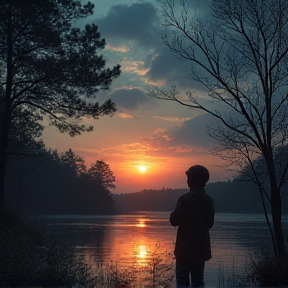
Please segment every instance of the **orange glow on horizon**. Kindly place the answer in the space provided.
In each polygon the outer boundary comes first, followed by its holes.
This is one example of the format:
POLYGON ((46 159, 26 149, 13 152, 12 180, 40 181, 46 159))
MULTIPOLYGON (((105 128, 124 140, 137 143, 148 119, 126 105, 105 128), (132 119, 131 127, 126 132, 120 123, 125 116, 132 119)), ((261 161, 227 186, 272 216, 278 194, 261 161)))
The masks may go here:
POLYGON ((116 187, 112 192, 116 194, 125 193, 133 193, 149 189, 162 189, 163 187, 170 188, 187 188, 185 171, 192 165, 201 164, 208 168, 211 176, 210 182, 226 180, 230 179, 233 175, 227 172, 223 173, 220 168, 219 157, 216 155, 210 154, 204 149, 189 147, 185 151, 183 147, 177 147, 173 150, 157 149, 152 149, 149 145, 145 145, 140 143, 119 146, 114 149, 111 148, 103 150, 91 149, 74 149, 77 154, 85 158, 87 168, 98 159, 103 159, 109 166, 116 178, 116 187))

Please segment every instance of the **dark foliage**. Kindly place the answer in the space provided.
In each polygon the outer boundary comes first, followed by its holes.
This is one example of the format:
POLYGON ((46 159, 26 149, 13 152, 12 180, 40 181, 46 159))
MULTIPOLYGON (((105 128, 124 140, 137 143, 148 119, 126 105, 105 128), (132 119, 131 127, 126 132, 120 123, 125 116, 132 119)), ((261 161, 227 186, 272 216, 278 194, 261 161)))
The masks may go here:
POLYGON ((120 75, 120 65, 107 69, 106 62, 98 52, 105 47, 105 40, 101 38, 96 24, 86 25, 84 29, 77 28, 77 21, 84 18, 93 13, 94 5, 89 2, 85 5, 77 0, 0 0, 0 7, 0 108, 1 112, 0 121, 0 205, 2 205, 4 196, 4 182, 6 171, 7 157, 8 153, 24 153, 14 143, 16 138, 22 142, 29 138, 39 137, 43 129, 39 121, 46 119, 61 132, 68 132, 71 136, 78 135, 85 131, 92 131, 93 126, 83 124, 82 117, 89 117, 96 119, 104 115, 113 115, 116 109, 115 105, 109 100, 99 103, 94 100, 96 92, 102 89, 108 89, 113 80, 120 75), (20 123, 27 123, 24 130, 19 130, 14 133, 20 123))
POLYGON ((11 157, 9 164, 9 170, 14 172, 7 175, 7 180, 6 191, 7 189, 6 201, 12 204, 15 208, 24 210, 30 214, 114 214, 114 204, 111 192, 106 188, 92 181, 88 175, 83 172, 79 174, 78 163, 86 171, 84 159, 77 155, 71 150, 59 156, 56 151, 46 151, 41 157, 29 158, 23 156, 11 157), (68 154, 73 156, 68 163, 64 161, 63 156, 68 154), (77 161, 82 158, 82 161, 77 161))
POLYGON ((87 172, 90 179, 97 185, 99 185, 106 189, 111 188, 116 188, 115 184, 116 180, 116 179, 108 164, 101 160, 97 160, 96 162, 92 164, 90 168, 87 172))
POLYGON ((56 241, 48 240, 43 233, 42 229, 34 223, 29 220, 18 213, 10 209, 5 208, 1 211, 0 234, 0 281, 1 285, 9 285, 14 287, 31 286, 39 285, 47 287, 60 287, 58 286, 72 287, 79 283, 88 283, 90 280, 90 275, 89 268, 79 259, 75 256, 74 252, 56 241))
POLYGON ((261 287, 287 287, 288 283, 288 250, 285 255, 283 261, 277 261, 272 253, 268 251, 262 251, 254 255, 250 255, 245 266, 245 271, 242 277, 245 283, 257 283, 261 287))

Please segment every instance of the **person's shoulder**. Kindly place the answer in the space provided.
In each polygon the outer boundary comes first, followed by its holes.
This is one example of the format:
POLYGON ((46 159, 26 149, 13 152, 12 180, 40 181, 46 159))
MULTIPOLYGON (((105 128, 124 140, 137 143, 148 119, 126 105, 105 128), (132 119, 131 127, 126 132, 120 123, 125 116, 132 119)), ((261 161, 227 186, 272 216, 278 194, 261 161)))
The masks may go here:
POLYGON ((181 200, 187 203, 196 203, 198 202, 198 198, 197 196, 199 195, 194 195, 196 194, 190 191, 181 196, 182 198, 181 200))
POLYGON ((213 197, 206 193, 205 192, 205 197, 207 201, 214 203, 215 201, 213 197))
POLYGON ((210 203, 215 210, 215 199, 209 195, 210 194, 205 193, 206 195, 207 201, 210 202, 210 203))
POLYGON ((213 196, 208 195, 210 194, 205 193, 206 197, 212 201, 212 202, 216 201, 211 197, 213 196))
POLYGON ((197 190, 192 191, 191 196, 192 197, 193 197, 199 201, 209 202, 213 203, 215 202, 213 198, 209 195, 207 193, 205 189, 203 188, 201 191, 197 190))
POLYGON ((182 195, 178 198, 178 201, 184 200, 189 198, 191 193, 189 192, 186 193, 182 195))
POLYGON ((213 204, 215 203, 215 199, 210 195, 206 193, 207 196, 213 204))

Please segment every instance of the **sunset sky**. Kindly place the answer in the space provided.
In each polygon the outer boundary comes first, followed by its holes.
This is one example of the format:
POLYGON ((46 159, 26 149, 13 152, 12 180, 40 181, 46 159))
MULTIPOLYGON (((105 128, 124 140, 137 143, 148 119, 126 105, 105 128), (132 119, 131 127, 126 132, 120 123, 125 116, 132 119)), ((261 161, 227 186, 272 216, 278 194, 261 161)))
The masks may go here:
MULTIPOLYGON (((106 48, 101 52, 107 60, 107 67, 120 63, 122 72, 120 77, 114 81, 109 91, 105 92, 100 91, 97 97, 99 101, 110 98, 116 103, 117 111, 113 117, 105 116, 96 121, 86 120, 94 125, 94 131, 72 138, 67 135, 58 133, 55 128, 47 127, 44 132, 44 138, 47 148, 56 149, 60 152, 66 151, 70 148, 78 155, 84 157, 88 168, 97 160, 102 160, 109 164, 116 178, 116 189, 112 189, 112 193, 124 193, 135 192, 145 189, 160 189, 164 187, 175 188, 186 187, 185 171, 192 165, 197 164, 205 165, 211 172, 211 182, 230 179, 232 175, 225 171, 224 164, 218 157, 210 154, 209 150, 215 145, 215 141, 206 134, 206 126, 213 121, 210 116, 175 103, 151 98, 144 94, 141 90, 168 87, 172 84, 176 84, 180 92, 190 91, 197 94, 205 100, 205 90, 198 84, 189 79, 189 64, 181 61, 162 43, 161 34, 163 28, 157 8, 157 0, 144 1, 120 0, 91 0, 95 5, 94 15, 84 21, 97 24, 102 37, 106 39, 106 48)), ((209 17, 206 0, 191 0, 197 13, 209 17)))

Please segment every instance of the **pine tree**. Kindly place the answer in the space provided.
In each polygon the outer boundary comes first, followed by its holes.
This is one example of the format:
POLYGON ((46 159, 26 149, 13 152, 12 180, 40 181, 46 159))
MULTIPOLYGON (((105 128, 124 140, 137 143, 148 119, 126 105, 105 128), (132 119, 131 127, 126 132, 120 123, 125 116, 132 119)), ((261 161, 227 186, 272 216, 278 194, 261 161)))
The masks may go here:
MULTIPOLYGON (((89 2, 84 5, 78 0, 0 0, 0 63, 1 67, 0 76, 0 106, 1 110, 0 123, 0 207, 3 203, 5 174, 7 158, 9 152, 11 131, 13 123, 26 121, 23 116, 40 121, 44 119, 49 119, 51 124, 57 127, 60 132, 68 132, 71 136, 78 135, 83 131, 92 131, 92 126, 86 126, 81 121, 84 116, 96 119, 104 115, 113 115, 116 109, 114 104, 109 100, 101 104, 89 98, 94 98, 96 92, 102 89, 108 89, 113 80, 120 75, 120 65, 110 68, 105 68, 106 64, 102 56, 98 55, 99 50, 105 48, 105 40, 101 39, 96 24, 86 25, 84 29, 77 28, 77 20, 82 19, 93 13, 94 5, 89 2)), ((26 131, 33 135, 34 127, 26 131)))
POLYGON ((113 188, 117 187, 115 185, 116 179, 113 173, 110 169, 109 165, 104 162, 105 161, 98 160, 94 163, 93 163, 88 171, 88 175, 89 175, 91 179, 99 185, 107 189, 108 188, 113 188))

